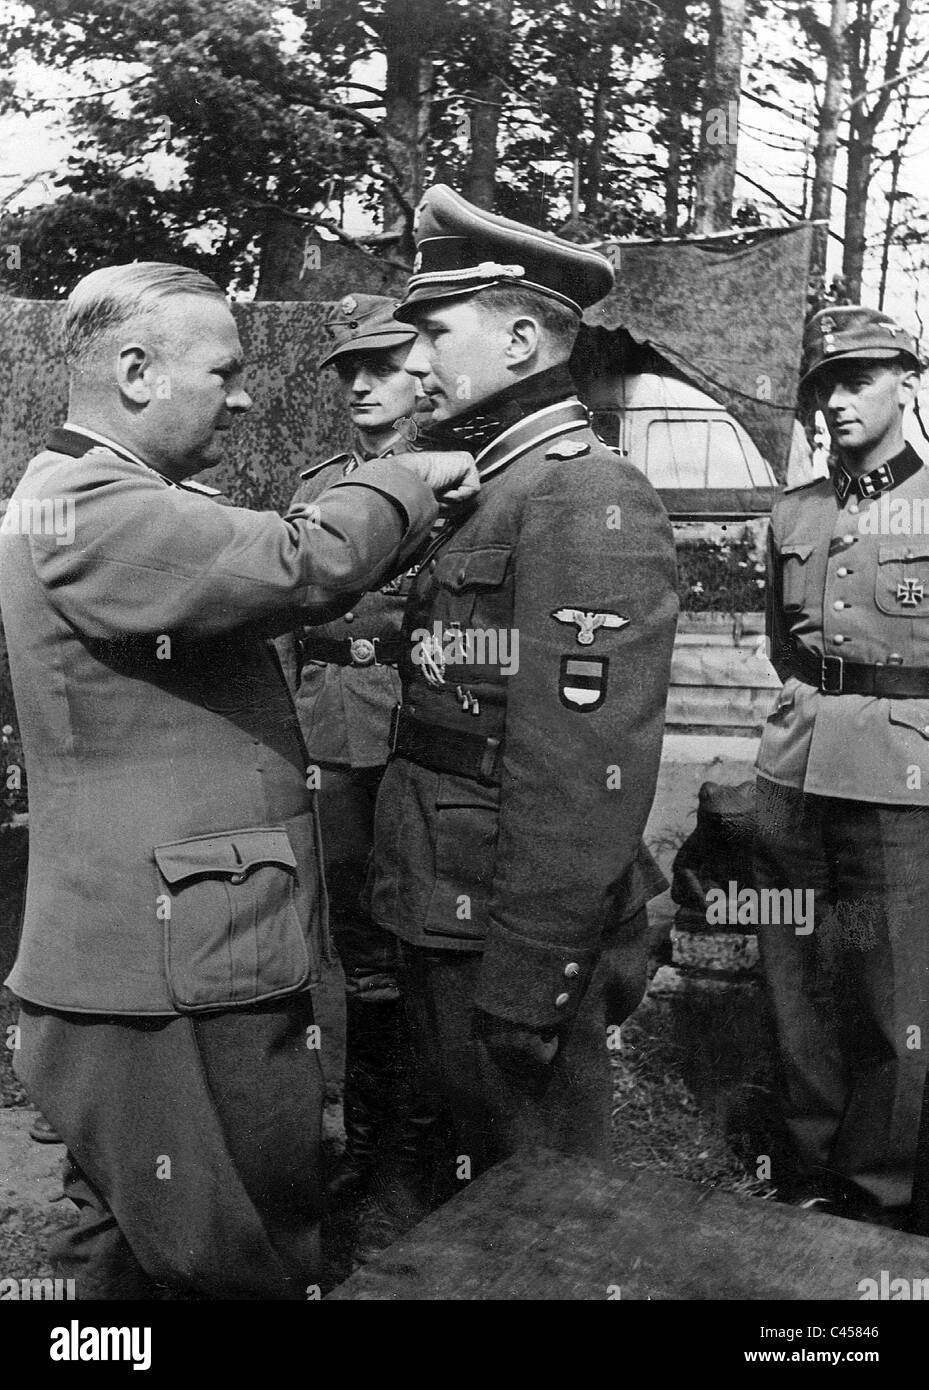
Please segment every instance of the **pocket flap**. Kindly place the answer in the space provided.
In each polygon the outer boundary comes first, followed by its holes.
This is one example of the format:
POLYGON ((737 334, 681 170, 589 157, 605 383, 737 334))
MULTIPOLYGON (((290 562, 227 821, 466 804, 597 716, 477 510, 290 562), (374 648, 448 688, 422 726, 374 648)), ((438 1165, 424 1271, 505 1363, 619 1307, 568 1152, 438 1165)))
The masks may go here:
POLYGON ((443 586, 455 592, 482 587, 500 587, 503 582, 512 551, 504 547, 491 547, 469 552, 449 553, 445 558, 442 570, 437 577, 443 586))
POLYGON ((771 711, 772 714, 776 714, 793 707, 795 702, 796 692, 797 687, 795 682, 791 682, 789 687, 785 685, 778 693, 771 711))
POLYGON ((498 785, 485 785, 471 778, 443 772, 439 778, 435 799, 436 809, 442 809, 452 807, 468 807, 495 811, 499 810, 500 791, 498 785))
POLYGON ((783 544, 778 547, 780 555, 784 557, 798 558, 802 563, 806 561, 812 553, 815 547, 813 543, 793 542, 783 544))
POLYGON ((191 838, 155 847, 154 856, 161 874, 168 883, 173 885, 186 879, 206 874, 213 875, 244 876, 257 865, 274 864, 296 871, 296 859, 286 831, 282 828, 252 828, 191 838))
POLYGON ((889 705, 889 718, 891 723, 906 726, 918 732, 924 739, 929 739, 929 702, 921 700, 890 700, 889 705))
POLYGON ((912 540, 908 543, 888 544, 882 544, 879 548, 878 563, 882 565, 891 562, 902 562, 929 559, 929 542, 922 540, 912 540))

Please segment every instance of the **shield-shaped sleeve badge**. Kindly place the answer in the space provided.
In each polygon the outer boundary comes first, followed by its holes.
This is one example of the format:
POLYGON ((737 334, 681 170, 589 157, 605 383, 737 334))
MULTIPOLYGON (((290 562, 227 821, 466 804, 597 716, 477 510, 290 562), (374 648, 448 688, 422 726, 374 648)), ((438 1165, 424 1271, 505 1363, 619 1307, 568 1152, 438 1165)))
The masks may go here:
POLYGON ((604 702, 607 690, 608 668, 608 658, 579 657, 572 655, 566 655, 561 658, 559 688, 559 696, 563 705, 576 712, 587 713, 598 709, 604 702))

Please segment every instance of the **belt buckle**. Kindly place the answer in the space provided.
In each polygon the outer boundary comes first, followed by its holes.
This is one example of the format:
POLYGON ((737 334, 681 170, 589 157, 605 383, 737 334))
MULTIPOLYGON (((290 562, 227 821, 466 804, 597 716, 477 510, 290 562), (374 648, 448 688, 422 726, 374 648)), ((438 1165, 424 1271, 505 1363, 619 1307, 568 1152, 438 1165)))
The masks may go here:
POLYGON ((844 682, 844 658, 833 655, 825 655, 821 657, 820 688, 823 693, 830 693, 837 694, 842 693, 844 682))
POLYGON ((358 638, 351 640, 350 649, 352 664, 359 666, 368 666, 376 661, 376 649, 373 641, 369 639, 358 638))

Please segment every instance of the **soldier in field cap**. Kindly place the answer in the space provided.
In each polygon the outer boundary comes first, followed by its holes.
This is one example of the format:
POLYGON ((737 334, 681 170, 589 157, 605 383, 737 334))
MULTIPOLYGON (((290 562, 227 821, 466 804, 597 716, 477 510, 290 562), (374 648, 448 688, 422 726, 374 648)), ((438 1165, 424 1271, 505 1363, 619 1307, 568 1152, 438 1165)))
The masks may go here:
POLYGON ((655 789, 677 606, 671 525, 645 475, 604 447, 591 430, 567 367, 583 311, 612 287, 613 269, 601 254, 472 206, 443 185, 428 190, 417 213, 417 260, 397 317, 417 332, 404 367, 420 382, 432 412, 421 443, 473 451, 482 480, 481 505, 448 523, 426 551, 407 605, 399 665, 403 693, 376 812, 372 915, 402 942, 401 992, 412 1019, 427 1083, 450 1106, 457 1135, 451 1185, 522 1146, 542 1145, 603 1157, 609 1153, 610 1055, 620 1024, 641 999, 645 980, 645 904, 664 883, 640 841, 655 789))
POLYGON ((900 1227, 908 1224, 929 1023, 929 675, 929 473, 903 436, 903 417, 917 390, 919 362, 914 338, 889 315, 859 306, 840 306, 816 314, 806 330, 803 388, 824 417, 834 446, 830 476, 787 489, 775 505, 771 521, 768 623, 773 662, 784 683, 764 730, 758 761, 758 870, 761 886, 812 890, 813 920, 801 933, 786 924, 759 927, 762 956, 782 1053, 785 1121, 794 1146, 778 1184, 786 1200, 900 1227))
MULTIPOLYGON (((324 858, 332 928, 346 976, 347 1044, 345 1102, 346 1150, 329 1186, 330 1198, 341 1201, 366 1194, 378 1169, 415 1191, 423 1137, 429 1127, 427 1114, 411 1112, 399 1080, 406 1052, 396 976, 397 939, 371 922, 359 901, 372 844, 375 797, 387 760, 391 715, 401 693, 397 665, 404 604, 415 568, 359 598, 347 613, 322 625, 302 627, 278 641, 282 662, 294 686, 296 705, 311 762, 318 770, 324 858)), ((416 381, 403 368, 416 330, 394 318, 396 299, 351 292, 335 304, 329 326, 335 343, 318 365, 335 369, 352 431, 352 448, 304 470, 291 505, 313 504, 319 495, 366 463, 375 464, 409 448, 398 429, 410 426, 416 405, 416 381)), ((378 1183, 382 1205, 387 1195, 378 1183)))

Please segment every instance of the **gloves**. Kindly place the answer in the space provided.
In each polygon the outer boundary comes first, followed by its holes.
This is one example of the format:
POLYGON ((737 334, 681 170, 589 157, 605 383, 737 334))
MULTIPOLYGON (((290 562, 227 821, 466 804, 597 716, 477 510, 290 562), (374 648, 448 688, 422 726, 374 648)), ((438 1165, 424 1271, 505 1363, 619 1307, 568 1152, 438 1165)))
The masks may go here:
POLYGON ((484 1015, 482 1033, 485 1046, 498 1066, 511 1072, 537 1073, 548 1068, 558 1052, 559 1042, 557 1033, 554 1029, 536 1030, 528 1029, 518 1024, 489 1015, 484 1015))

